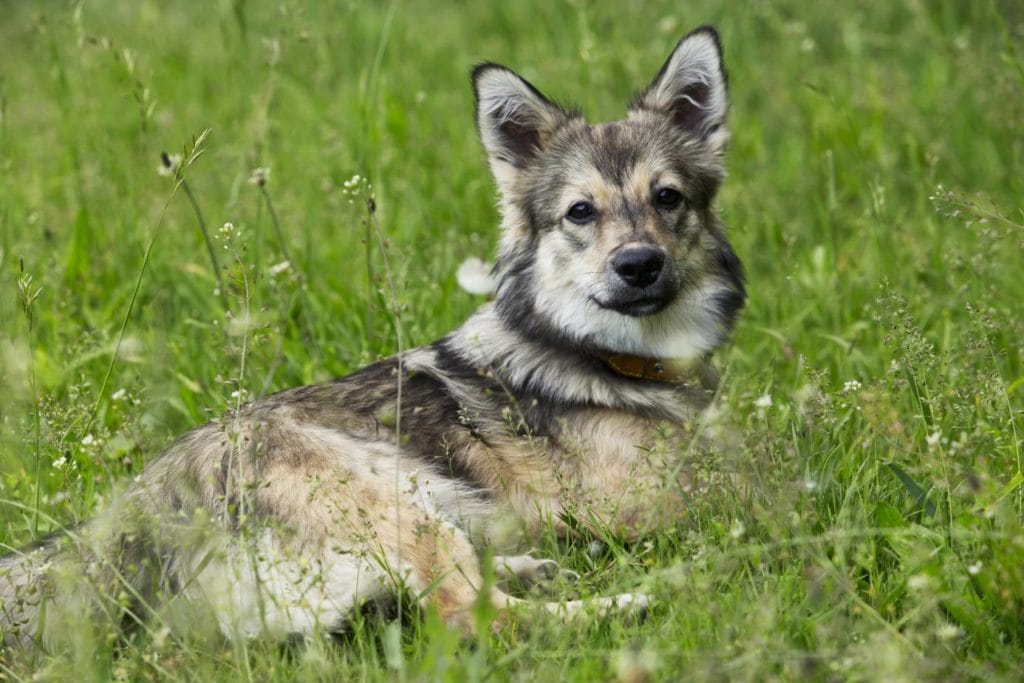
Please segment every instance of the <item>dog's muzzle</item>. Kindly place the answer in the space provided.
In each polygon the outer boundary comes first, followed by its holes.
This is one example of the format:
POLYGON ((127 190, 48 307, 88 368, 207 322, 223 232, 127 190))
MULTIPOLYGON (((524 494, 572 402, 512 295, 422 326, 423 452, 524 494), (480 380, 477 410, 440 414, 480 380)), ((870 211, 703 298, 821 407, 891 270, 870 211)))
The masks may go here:
POLYGON ((665 255, 661 250, 650 247, 639 247, 625 250, 618 253, 611 261, 611 268, 628 287, 643 289, 656 282, 662 272, 665 260, 665 255))
POLYGON ((609 288, 609 295, 605 301, 597 300, 599 306, 630 316, 639 317, 656 314, 665 308, 672 300, 676 293, 675 279, 672 274, 672 268, 666 267, 667 255, 663 250, 656 247, 644 245, 622 249, 609 260, 609 280, 613 283, 609 288))

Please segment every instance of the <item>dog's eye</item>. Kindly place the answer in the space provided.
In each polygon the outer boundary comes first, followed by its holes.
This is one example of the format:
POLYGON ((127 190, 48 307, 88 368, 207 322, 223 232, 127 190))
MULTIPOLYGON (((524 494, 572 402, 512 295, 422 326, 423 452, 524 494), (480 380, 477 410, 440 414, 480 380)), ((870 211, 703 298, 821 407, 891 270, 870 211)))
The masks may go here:
POLYGON ((593 206, 587 202, 578 202, 570 207, 566 215, 569 220, 578 224, 583 224, 591 221, 594 217, 596 212, 593 206))
POLYGON ((655 197, 655 203, 658 208, 667 209, 673 209, 679 206, 682 200, 682 194, 674 189, 667 187, 657 190, 655 197))

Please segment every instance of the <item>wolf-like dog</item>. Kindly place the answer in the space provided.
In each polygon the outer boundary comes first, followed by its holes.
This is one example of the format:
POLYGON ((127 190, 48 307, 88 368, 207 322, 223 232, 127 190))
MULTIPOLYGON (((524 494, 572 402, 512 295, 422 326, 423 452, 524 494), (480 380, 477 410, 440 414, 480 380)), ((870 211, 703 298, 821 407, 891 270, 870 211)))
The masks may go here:
MULTIPOLYGON (((502 553, 545 529, 566 535, 585 528, 632 539, 678 522, 693 485, 682 457, 690 423, 713 398, 718 380, 710 356, 726 339, 746 298, 741 266, 711 205, 724 177, 728 94, 719 36, 708 26, 684 36, 648 87, 634 99, 624 120, 590 125, 579 112, 560 107, 510 69, 487 62, 472 70, 477 125, 500 195, 501 235, 494 273, 495 294, 460 327, 436 342, 378 362, 332 383, 291 389, 252 402, 184 435, 149 464, 105 513, 60 538, 0 560, 0 624, 6 644, 48 642, 68 614, 132 621, 171 602, 202 605, 227 637, 286 637, 342 629, 360 605, 399 592, 432 607, 448 623, 469 633, 475 629, 473 606, 481 598, 504 611, 518 601, 500 587, 486 587, 480 557, 492 557, 497 575, 541 579, 558 568, 550 561, 502 553)), ((643 595, 597 598, 597 610, 643 603, 643 595)), ((581 601, 545 603, 546 610, 565 616, 588 612, 581 601)))

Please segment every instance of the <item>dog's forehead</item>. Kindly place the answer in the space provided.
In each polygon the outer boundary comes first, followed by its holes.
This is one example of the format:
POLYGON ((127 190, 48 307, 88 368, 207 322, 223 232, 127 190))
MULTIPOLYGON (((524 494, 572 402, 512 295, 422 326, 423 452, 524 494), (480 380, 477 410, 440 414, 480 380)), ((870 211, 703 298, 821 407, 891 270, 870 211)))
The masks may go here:
POLYGON ((577 172, 593 176, 598 175, 607 183, 619 187, 634 184, 639 176, 653 176, 669 171, 672 165, 671 147, 673 141, 663 128, 629 119, 625 120, 581 125, 569 131, 562 141, 559 157, 577 172))

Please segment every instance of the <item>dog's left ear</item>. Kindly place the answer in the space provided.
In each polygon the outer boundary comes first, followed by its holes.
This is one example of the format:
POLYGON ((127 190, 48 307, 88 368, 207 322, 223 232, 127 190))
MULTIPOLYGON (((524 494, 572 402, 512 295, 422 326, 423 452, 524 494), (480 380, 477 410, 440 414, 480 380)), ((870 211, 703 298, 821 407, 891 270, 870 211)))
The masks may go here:
POLYGON ((705 143, 713 151, 721 151, 728 139, 726 124, 728 109, 727 79, 722 60, 722 49, 718 34, 711 26, 702 26, 689 33, 680 41, 651 84, 630 106, 630 113, 646 110, 657 111, 667 114, 675 124, 705 143))

